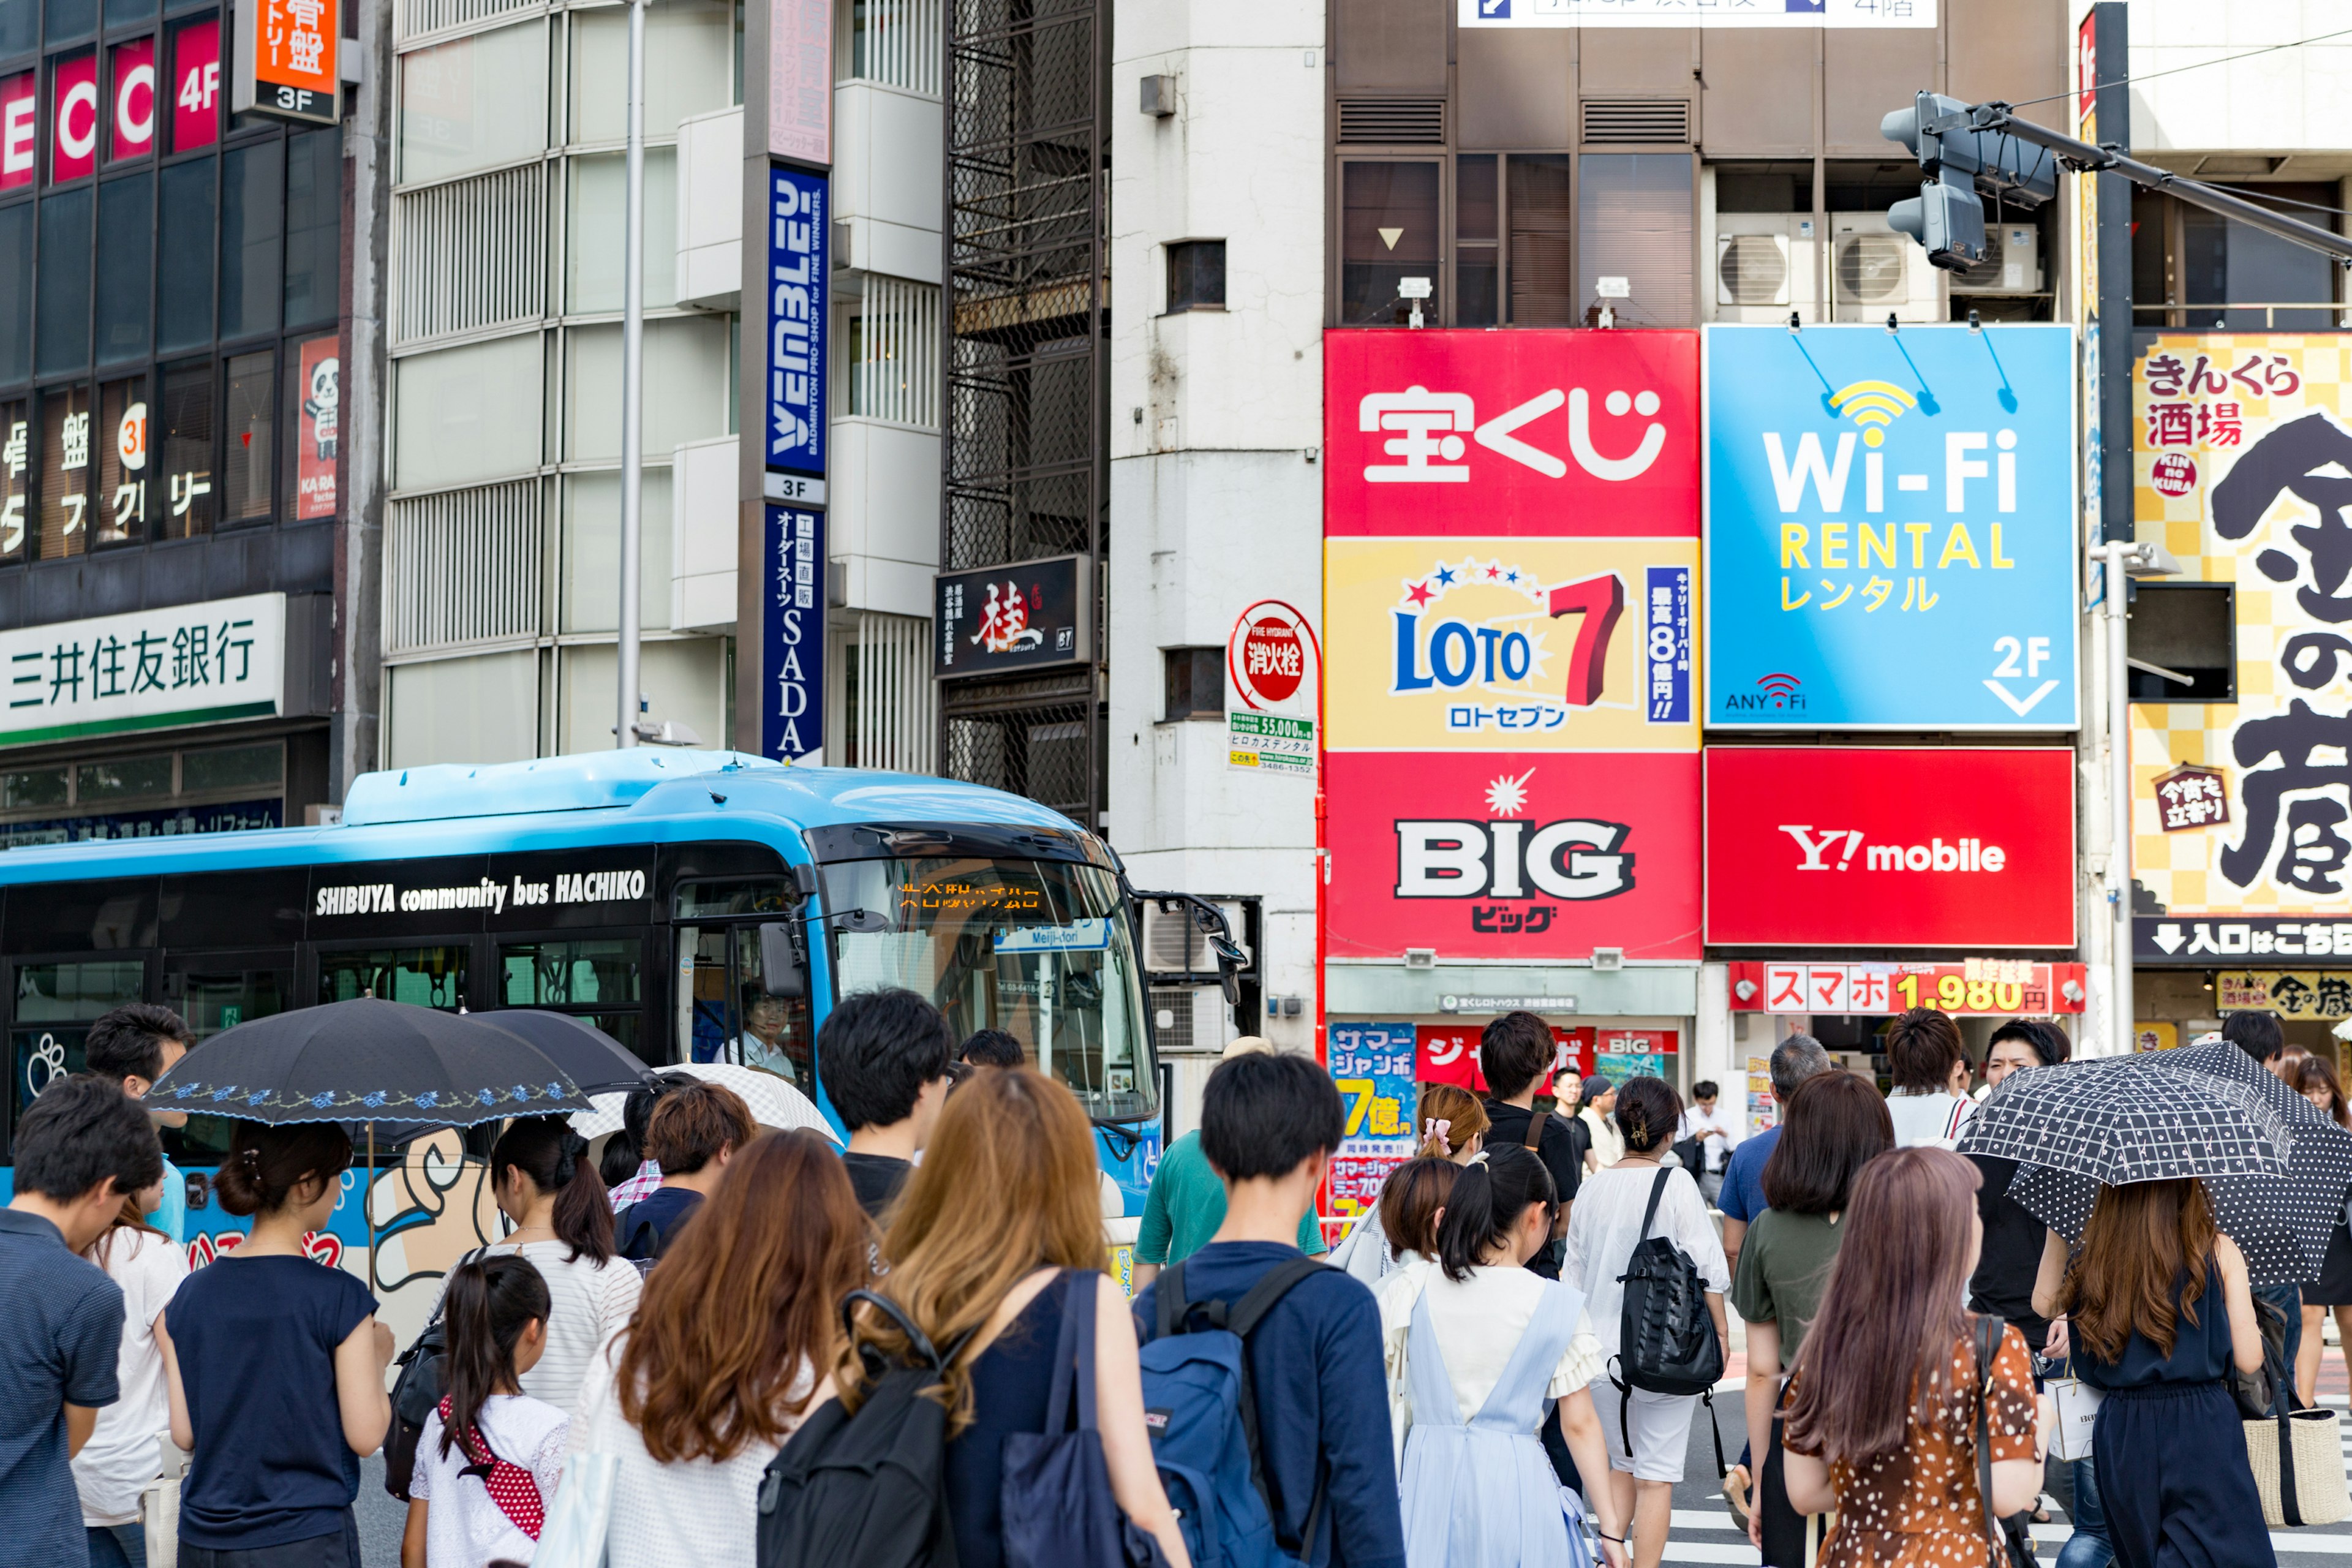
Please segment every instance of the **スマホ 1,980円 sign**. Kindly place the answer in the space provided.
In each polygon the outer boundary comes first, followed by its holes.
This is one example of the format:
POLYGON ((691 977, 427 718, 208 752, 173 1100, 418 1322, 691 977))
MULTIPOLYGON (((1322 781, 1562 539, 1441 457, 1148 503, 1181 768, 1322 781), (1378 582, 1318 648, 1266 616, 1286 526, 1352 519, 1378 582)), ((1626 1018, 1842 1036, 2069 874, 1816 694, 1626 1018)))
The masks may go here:
POLYGON ((761 701, 761 748, 766 757, 793 762, 818 751, 824 743, 826 549, 824 513, 797 509, 764 508, 761 597, 763 674, 768 690, 761 701))
MULTIPOLYGON (((766 468, 820 481, 825 473, 828 279, 830 218, 826 177, 782 167, 771 167, 768 214, 768 378, 764 433, 766 468)), ((784 494, 770 480, 768 499, 824 501, 822 483, 813 492, 806 485, 783 487, 784 494)))
POLYGON ((2078 726, 2074 399, 2070 329, 2059 326, 1878 328, 1707 327, 1706 723, 1716 728, 2067 731, 2078 726))

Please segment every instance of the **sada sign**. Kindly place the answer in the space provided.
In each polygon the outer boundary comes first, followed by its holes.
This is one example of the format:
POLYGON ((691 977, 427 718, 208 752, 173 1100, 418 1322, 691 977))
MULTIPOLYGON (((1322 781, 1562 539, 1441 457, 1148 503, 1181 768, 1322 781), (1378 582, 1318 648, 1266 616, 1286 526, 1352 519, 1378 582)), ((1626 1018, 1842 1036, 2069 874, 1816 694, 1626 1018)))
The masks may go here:
POLYGON ((1326 532, 1329 535, 1689 536, 1696 532, 1698 459, 1697 335, 1689 331, 1460 331, 1326 332, 1326 532))
POLYGON ((1706 940, 1715 944, 1802 946, 2071 947, 2074 942, 2074 753, 2068 749, 1710 747, 1706 753, 1706 940))

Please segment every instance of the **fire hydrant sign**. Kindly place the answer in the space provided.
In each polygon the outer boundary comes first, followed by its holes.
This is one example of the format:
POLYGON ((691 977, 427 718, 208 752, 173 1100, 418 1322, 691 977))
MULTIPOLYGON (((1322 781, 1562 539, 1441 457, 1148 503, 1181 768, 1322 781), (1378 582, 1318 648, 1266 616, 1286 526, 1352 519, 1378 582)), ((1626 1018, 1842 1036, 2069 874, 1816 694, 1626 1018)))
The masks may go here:
POLYGON ((1234 700, 1227 707, 1228 766, 1263 773, 1312 776, 1316 759, 1316 702, 1320 682, 1317 637, 1300 612, 1282 601, 1267 600, 1248 606, 1236 620, 1227 647, 1228 689, 1234 700))

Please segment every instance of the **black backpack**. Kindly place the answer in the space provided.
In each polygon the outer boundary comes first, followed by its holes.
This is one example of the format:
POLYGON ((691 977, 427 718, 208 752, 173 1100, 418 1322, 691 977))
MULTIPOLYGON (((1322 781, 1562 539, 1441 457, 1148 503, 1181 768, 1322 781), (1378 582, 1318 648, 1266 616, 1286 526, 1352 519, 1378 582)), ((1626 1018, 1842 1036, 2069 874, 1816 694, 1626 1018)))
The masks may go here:
MULTIPOLYGON (((402 1502, 409 1502, 416 1450, 425 1422, 438 1406, 445 1391, 446 1330, 442 1321, 446 1294, 446 1288, 415 1341, 395 1359, 399 1373, 391 1394, 392 1420, 383 1444, 386 1492, 402 1502)), ((466 1254, 457 1268, 486 1255, 487 1246, 466 1254)))
POLYGON ((968 1332, 940 1353, 898 1306, 875 1291, 858 1290, 845 1298, 841 1310, 846 1333, 855 1306, 862 1301, 892 1319, 908 1338, 914 1359, 908 1364, 887 1365, 870 1347, 865 1350, 869 1373, 879 1374, 854 1415, 835 1399, 814 1411, 766 1468, 758 1496, 757 1568, 953 1568, 956 1557, 944 1494, 948 1412, 922 1391, 936 1385, 972 1336, 968 1332))
POLYGON ((1627 1422, 1632 1389, 1667 1394, 1707 1394, 1724 1373, 1723 1349, 1705 1299, 1706 1288, 1696 1263, 1666 1237, 1650 1237, 1649 1230, 1675 1167, 1659 1170, 1645 1209, 1642 1228, 1624 1275, 1619 1360, 1622 1381, 1612 1379, 1621 1392, 1621 1424, 1627 1422))

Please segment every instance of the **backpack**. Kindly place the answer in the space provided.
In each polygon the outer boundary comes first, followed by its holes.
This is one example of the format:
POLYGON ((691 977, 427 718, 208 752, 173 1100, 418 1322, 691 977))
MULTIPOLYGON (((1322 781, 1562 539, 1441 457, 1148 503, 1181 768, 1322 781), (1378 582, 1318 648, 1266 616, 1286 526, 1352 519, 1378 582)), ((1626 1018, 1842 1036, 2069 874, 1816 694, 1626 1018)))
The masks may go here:
MULTIPOLYGON (((441 1321, 446 1294, 436 1301, 429 1317, 415 1342, 395 1359, 399 1370, 390 1398, 393 1417, 383 1445, 386 1492, 403 1503, 409 1501, 416 1449, 425 1422, 443 1400, 445 1377, 442 1363, 446 1349, 446 1330, 441 1321)), ((485 1255, 489 1249, 486 1247, 471 1251, 459 1260, 458 1268, 485 1255)))
POLYGON ((953 1568, 955 1551, 944 1492, 948 1412, 939 1400, 925 1396, 972 1337, 969 1331, 940 1352, 897 1304, 871 1290, 853 1291, 841 1305, 845 1333, 850 1333, 853 1309, 862 1301, 891 1319, 908 1338, 914 1360, 887 1366, 870 1347, 864 1351, 869 1373, 879 1374, 854 1415, 837 1399, 826 1402, 792 1436, 764 1470, 758 1496, 755 1559, 758 1568, 831 1568, 853 1563, 863 1568, 953 1568))
POLYGON ((1276 1265, 1234 1306, 1221 1300, 1193 1301, 1185 1295, 1182 1263, 1169 1266, 1157 1281, 1157 1336, 1139 1352, 1147 1421, 1156 1465, 1195 1568, 1279 1568, 1308 1556, 1324 1511, 1328 1479, 1319 1467, 1302 1535, 1294 1539, 1277 1526, 1262 1460, 1255 1393, 1244 1347, 1250 1333, 1289 1289, 1328 1267, 1304 1257, 1276 1265), (1192 1327, 1196 1314, 1208 1327, 1192 1327))
MULTIPOLYGON (((1666 1394, 1708 1394, 1724 1372, 1723 1350, 1705 1300, 1706 1287, 1695 1262, 1665 1237, 1650 1237, 1650 1228, 1675 1168, 1661 1168, 1654 1183, 1638 1239, 1620 1280, 1624 1287, 1618 1361, 1622 1378, 1611 1380, 1621 1392, 1621 1426, 1629 1426, 1630 1396, 1633 1389, 1666 1394)), ((1630 1431, 1625 1431, 1626 1447, 1631 1450, 1630 1431)))

